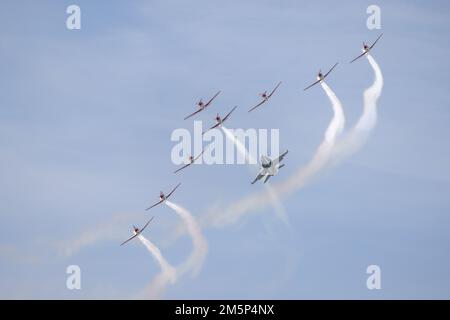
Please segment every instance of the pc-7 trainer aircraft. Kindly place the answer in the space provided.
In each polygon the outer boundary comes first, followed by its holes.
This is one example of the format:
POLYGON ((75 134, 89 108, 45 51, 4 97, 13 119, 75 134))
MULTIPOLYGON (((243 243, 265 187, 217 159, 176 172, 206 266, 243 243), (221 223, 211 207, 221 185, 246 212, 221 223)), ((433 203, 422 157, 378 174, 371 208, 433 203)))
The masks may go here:
POLYGON ((133 226, 133 233, 134 235, 122 243, 121 242, 121 246, 127 243, 133 239, 141 234, 153 219, 153 216, 144 226, 142 229, 137 228, 139 227, 133 226))
POLYGON ((362 53, 351 61, 349 62, 352 63, 365 55, 369 53, 369 51, 373 48, 380 38, 381 38, 382 34, 381 35, 380 34, 376 40, 375 40, 373 44, 369 45, 363 42, 363 44, 362 53))
POLYGON ((159 201, 146 209, 144 210, 148 210, 166 201, 174 192, 181 184, 182 183, 178 183, 177 186, 176 186, 171 190, 169 194, 165 195, 161 190, 160 192, 159 201))
POLYGON ((289 151, 287 149, 283 154, 273 160, 268 157, 264 155, 261 155, 261 168, 259 173, 255 179, 251 184, 253 184, 257 181, 264 177, 265 177, 264 183, 266 183, 270 177, 275 175, 279 172, 277 171, 285 165, 280 163, 289 151))
POLYGON ((332 71, 338 64, 339 63, 335 63, 327 73, 323 74, 321 70, 319 70, 319 71, 316 78, 317 80, 313 83, 305 88, 303 89, 306 90, 316 85, 317 84, 322 82, 332 71))

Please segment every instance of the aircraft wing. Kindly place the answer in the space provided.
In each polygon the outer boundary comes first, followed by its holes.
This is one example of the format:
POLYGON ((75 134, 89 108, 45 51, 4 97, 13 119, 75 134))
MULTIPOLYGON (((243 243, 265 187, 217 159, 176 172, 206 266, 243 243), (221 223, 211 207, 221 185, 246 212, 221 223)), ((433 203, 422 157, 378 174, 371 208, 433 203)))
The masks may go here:
POLYGON ((339 63, 335 63, 335 65, 322 77, 326 78, 331 72, 338 64, 339 63))
POLYGON ((216 124, 203 132, 202 131, 202 135, 206 133, 208 131, 218 127, 218 126, 222 124, 220 123, 218 123, 216 124))
POLYGON ((285 151, 285 152, 278 157, 272 161, 273 165, 275 165, 281 162, 287 154, 288 152, 288 150, 285 151))
POLYGON ((174 173, 176 173, 187 167, 191 165, 193 163, 189 163, 181 167, 174 171, 174 173))
POLYGON ((122 243, 120 244, 121 246, 127 243, 139 235, 141 233, 137 233, 122 243))
POLYGON ((138 234, 141 234, 153 219, 155 217, 151 217, 153 218, 150 218, 140 231, 139 230, 138 234))
POLYGON ((265 176, 265 172, 266 171, 262 170, 261 171, 253 181, 253 182, 250 183, 253 184, 259 180, 263 177, 265 176))
POLYGON ((177 186, 174 187, 174 189, 172 189, 172 191, 164 198, 168 199, 174 192, 181 184, 182 183, 178 183, 177 186))
POLYGON ((304 91, 312 87, 317 84, 322 80, 320 79, 316 81, 310 85, 308 87, 304 88, 304 91))
POLYGON ((203 110, 203 108, 198 108, 200 109, 196 111, 189 115, 184 118, 184 120, 186 120, 191 117, 195 115, 203 110))
POLYGON ((263 100, 255 106, 248 110, 248 112, 251 112, 252 111, 266 102, 268 100, 263 100))
POLYGON ((374 42, 369 48, 369 50, 373 48, 378 41, 382 36, 384 34, 381 34, 374 42))
POLYGON ((270 98, 273 94, 278 88, 281 84, 283 82, 280 81, 268 96, 270 98))
POLYGON ((194 158, 192 163, 193 163, 202 156, 205 150, 202 150, 202 151, 198 156, 194 158))
POLYGON ((205 109, 208 105, 209 107, 209 105, 221 92, 222 91, 218 91, 205 105, 205 109))
POLYGON ((352 63, 362 57, 368 52, 366 51, 365 51, 351 61, 349 62, 352 63))
POLYGON ((233 112, 237 107, 236 105, 222 120, 222 124, 225 120, 226 122, 226 120, 233 112))
POLYGON ((160 201, 154 204, 146 209, 145 208, 146 211, 162 203, 164 200, 160 200, 160 201))

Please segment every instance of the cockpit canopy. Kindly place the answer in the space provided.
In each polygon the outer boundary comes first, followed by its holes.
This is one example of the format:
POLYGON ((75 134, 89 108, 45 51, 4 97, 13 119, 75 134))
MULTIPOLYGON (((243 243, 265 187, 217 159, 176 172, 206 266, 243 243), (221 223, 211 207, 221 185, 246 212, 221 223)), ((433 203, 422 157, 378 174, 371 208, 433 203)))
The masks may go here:
POLYGON ((272 164, 272 162, 270 158, 264 155, 261 155, 261 164, 263 168, 270 168, 272 164))

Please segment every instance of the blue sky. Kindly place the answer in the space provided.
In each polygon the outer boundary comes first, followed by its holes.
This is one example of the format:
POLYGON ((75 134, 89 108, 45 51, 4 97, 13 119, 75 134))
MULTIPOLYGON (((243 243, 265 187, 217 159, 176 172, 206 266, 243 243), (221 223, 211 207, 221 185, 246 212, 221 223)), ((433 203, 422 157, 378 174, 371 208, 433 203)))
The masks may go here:
MULTIPOLYGON (((450 132, 448 38, 450 29, 449 4, 445 1, 426 3, 415 1, 380 2, 382 30, 366 29, 366 7, 374 2, 360 1, 303 3, 296 1, 195 1, 188 5, 181 1, 1 1, 0 22, 0 298, 127 298, 135 296, 160 269, 139 241, 123 249, 117 245, 130 234, 130 224, 141 224, 151 215, 144 211, 161 189, 167 190, 181 180, 182 184, 175 200, 198 217, 213 205, 223 206, 263 186, 248 184, 252 177, 244 166, 195 166, 175 177, 172 172, 170 133, 177 128, 192 129, 192 123, 181 119, 192 110, 196 101, 221 89, 223 93, 212 109, 198 116, 206 124, 212 123, 216 110, 225 113, 234 105, 240 106, 227 126, 238 128, 280 128, 281 147, 290 149, 285 168, 274 180, 283 180, 311 159, 332 116, 328 99, 320 87, 302 92, 319 68, 326 69, 338 60, 340 64, 327 82, 343 103, 349 129, 362 112, 362 91, 371 84, 373 73, 366 60, 348 65, 364 41, 371 42, 381 31, 384 35, 372 54, 382 69, 385 82, 379 105, 379 123, 365 147, 346 161, 323 172, 314 182, 283 201, 290 220, 290 228, 281 223, 271 208, 248 216, 225 228, 204 228, 210 249, 202 271, 195 279, 187 277, 168 287, 164 298, 281 298, 292 299, 325 298, 450 298, 450 150, 448 139, 450 132), (111 234, 69 255, 63 254, 66 245, 87 231, 107 225, 111 234), (251 116, 244 111, 255 102, 255 94, 279 82, 284 81, 276 98, 251 116), (82 9, 82 30, 70 31, 65 28, 66 6, 76 2, 82 9), (82 268, 82 291, 66 290, 66 266, 76 264, 82 268), (382 267, 382 290, 366 289, 366 267, 372 263, 382 267)), ((146 233, 173 265, 180 262, 191 252, 190 238, 174 236, 180 221, 166 206, 154 209, 155 222, 146 233)))

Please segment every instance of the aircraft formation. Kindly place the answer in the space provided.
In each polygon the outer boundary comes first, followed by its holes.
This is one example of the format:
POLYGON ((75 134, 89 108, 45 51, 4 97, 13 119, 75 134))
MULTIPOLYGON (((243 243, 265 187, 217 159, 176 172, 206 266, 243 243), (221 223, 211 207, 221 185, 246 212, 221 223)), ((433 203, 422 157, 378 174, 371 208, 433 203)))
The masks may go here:
MULTIPOLYGON (((255 183, 264 177, 264 184, 268 181, 270 177, 275 176, 278 172, 286 164, 280 164, 289 151, 287 150, 276 158, 272 159, 265 155, 261 155, 260 162, 261 166, 258 174, 251 184, 255 183)), ((194 116, 207 109, 220 94, 222 90, 220 90, 210 98, 206 103, 201 98, 196 104, 197 110, 185 117, 184 121, 194 116)), ((250 112, 267 103, 283 82, 279 81, 269 94, 267 90, 259 94, 261 101, 247 111, 250 112)), ((208 129, 203 132, 202 135, 210 130, 221 127, 224 122, 230 117, 232 113, 236 110, 237 106, 234 106, 223 118, 217 113, 215 119, 216 123, 208 129)), ((318 84, 323 82, 328 75, 334 70, 338 63, 335 63, 324 75, 320 69, 318 73, 317 72, 316 81, 309 85, 303 89, 305 91, 318 84)), ((372 44, 368 45, 363 41, 362 53, 348 63, 353 63, 370 52, 381 37, 382 37, 381 33, 372 44)), ((176 190, 182 184, 179 183, 166 195, 160 190, 159 201, 147 208, 146 211, 151 209, 166 201, 176 190)), ((153 217, 141 228, 133 226, 133 236, 121 243, 122 246, 141 234, 153 219, 153 217)), ((175 174, 195 163, 203 154, 205 150, 203 150, 198 156, 189 156, 188 163, 174 171, 175 174)))

